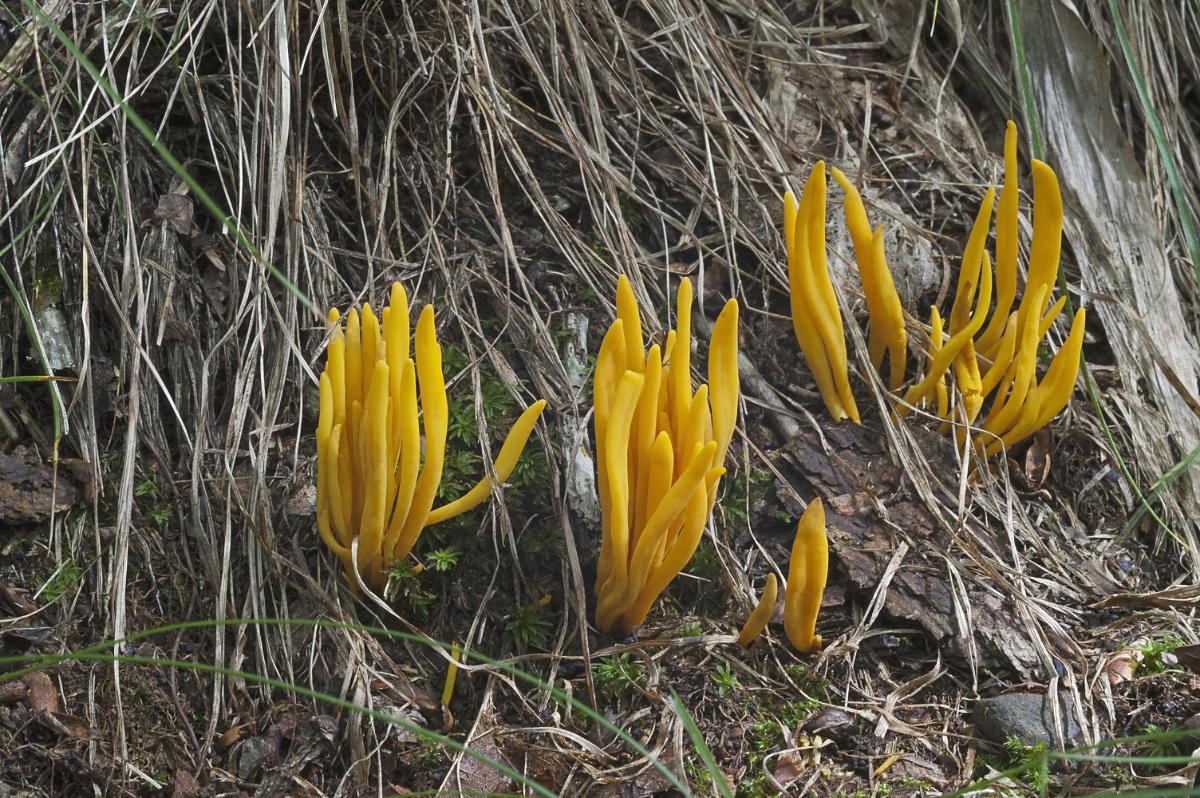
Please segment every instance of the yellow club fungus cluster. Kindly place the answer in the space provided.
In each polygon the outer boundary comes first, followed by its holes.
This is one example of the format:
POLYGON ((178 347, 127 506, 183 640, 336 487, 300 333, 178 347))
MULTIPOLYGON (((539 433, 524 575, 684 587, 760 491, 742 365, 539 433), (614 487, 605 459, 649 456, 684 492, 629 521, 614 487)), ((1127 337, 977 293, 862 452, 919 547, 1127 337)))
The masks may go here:
POLYGON ((1039 346, 1066 303, 1065 295, 1049 305, 1058 272, 1061 247, 1063 208, 1056 174, 1046 163, 1032 160, 1033 191, 1032 236, 1025 288, 1016 310, 1012 310, 1018 279, 1018 204, 1016 126, 1009 122, 1005 139, 1005 179, 995 216, 995 308, 991 308, 992 266, 986 247, 995 196, 994 188, 988 191, 978 212, 966 248, 944 343, 942 331, 933 325, 926 376, 903 396, 907 406, 925 403, 952 368, 962 407, 955 417, 940 396, 936 399, 936 414, 942 419, 964 422, 977 430, 973 439, 976 450, 989 455, 1021 441, 1053 419, 1068 403, 1078 374, 1087 311, 1077 310, 1068 335, 1040 381, 1036 377, 1039 346), (978 421, 987 398, 993 397, 989 411, 978 421))
MULTIPOLYGON (((1058 273, 1062 227, 1062 202, 1054 170, 1041 161, 1032 161, 1033 186, 1032 237, 1025 289, 1015 311, 1018 279, 1018 204, 1016 128, 1010 121, 1005 136, 1005 182, 998 199, 990 187, 977 214, 963 254, 954 300, 947 320, 931 307, 928 358, 923 377, 904 392, 897 412, 902 416, 912 407, 929 407, 939 418, 975 429, 974 444, 985 455, 1019 442, 1052 420, 1068 404, 1079 368, 1086 314, 1081 308, 1072 321, 1070 333, 1039 382, 1036 373, 1038 348, 1066 303, 1066 296, 1048 306, 1058 273), (995 272, 987 246, 994 206, 995 212, 995 272), (951 416, 949 374, 960 398, 959 410, 951 416)), ((825 261, 825 182, 823 162, 811 172, 798 205, 790 192, 784 196, 784 224, 793 320, 798 341, 825 405, 834 419, 860 420, 850 388, 843 326, 825 261)), ((888 388, 898 392, 903 385, 907 342, 903 314, 883 251, 882 227, 870 228, 860 195, 840 171, 832 173, 845 192, 844 210, 869 314, 868 351, 873 368, 881 369, 885 355, 889 358, 888 388)))
MULTIPOLYGON (((320 381, 320 410, 317 431, 317 523, 322 540, 342 561, 350 584, 356 585, 355 573, 373 590, 383 589, 393 563, 408 556, 424 528, 471 510, 490 495, 493 482, 486 476, 462 498, 435 509, 433 504, 443 470, 449 411, 433 308, 428 304, 420 314, 411 348, 408 300, 400 284, 392 285, 389 305, 378 318, 367 304, 361 314, 352 309, 344 322, 336 308, 328 312, 332 335, 320 381)), ((511 473, 546 403, 540 400, 524 411, 511 429, 494 464, 495 478, 502 483, 511 473)))
POLYGON ((737 354, 738 305, 729 299, 713 326, 708 357, 708 382, 693 390, 691 374, 691 308, 693 295, 690 280, 681 280, 677 297, 677 329, 669 332, 662 347, 655 343, 645 352, 640 316, 629 280, 619 277, 616 296, 617 317, 605 335, 598 354, 594 380, 594 414, 597 478, 602 514, 602 533, 596 580, 596 626, 603 631, 629 631, 642 623, 655 599, 689 561, 700 540, 715 499, 725 457, 733 435, 739 397, 737 354))
MULTIPOLYGON (((822 601, 828 573, 828 544, 823 504, 820 498, 815 498, 806 508, 798 524, 789 559, 789 571, 784 603, 784 619, 785 633, 790 643, 801 653, 812 653, 819 650, 822 642, 820 636, 815 634, 816 621, 822 601)), ((738 637, 738 643, 745 648, 765 629, 773 613, 777 595, 777 580, 772 572, 757 605, 746 621, 738 637)))

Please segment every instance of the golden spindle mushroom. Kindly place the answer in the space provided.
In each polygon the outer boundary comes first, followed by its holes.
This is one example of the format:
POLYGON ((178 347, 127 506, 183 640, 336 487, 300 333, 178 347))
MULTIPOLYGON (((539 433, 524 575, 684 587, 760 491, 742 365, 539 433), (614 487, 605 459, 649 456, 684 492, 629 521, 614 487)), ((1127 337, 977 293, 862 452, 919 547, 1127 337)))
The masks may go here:
POLYGON ((819 498, 815 498, 806 508, 798 524, 789 562, 789 577, 785 595, 784 623, 786 635, 793 646, 802 653, 812 653, 820 649, 822 642, 821 637, 815 634, 816 623, 827 579, 828 563, 828 545, 823 504, 819 498))
POLYGON ((692 296, 689 281, 683 280, 677 298, 678 329, 667 333, 664 349, 652 346, 648 357, 625 349, 641 345, 642 337, 627 335, 628 325, 641 324, 630 292, 619 286, 618 316, 605 336, 598 355, 594 381, 597 480, 603 519, 595 588, 597 598, 596 625, 602 631, 630 631, 643 621, 653 602, 696 550, 723 470, 719 465, 732 439, 738 401, 737 342, 737 303, 729 300, 713 327, 709 350, 709 382, 692 391, 690 369, 690 315, 692 296), (633 362, 644 367, 641 373, 625 367, 633 362))
POLYGON ((836 422, 849 417, 836 388, 830 361, 818 324, 809 307, 808 298, 813 290, 808 277, 810 256, 807 242, 808 230, 794 196, 790 191, 784 195, 785 225, 789 281, 789 298, 795 335, 826 408, 836 422))
POLYGON ((872 366, 877 371, 881 368, 885 354, 889 355, 889 389, 899 390, 904 378, 907 338, 902 308, 884 252, 883 230, 881 225, 872 232, 860 194, 841 171, 835 167, 830 170, 844 192, 843 211, 852 242, 869 315, 868 350, 872 366))
POLYGON ((774 611, 777 598, 777 579, 774 573, 769 573, 762 593, 756 606, 750 614, 742 628, 738 637, 738 644, 744 648, 749 646, 766 628, 774 611))
POLYGON ((1011 120, 1006 125, 1004 148, 1004 182, 999 198, 996 216, 995 249, 996 255, 995 264, 996 308, 989 323, 976 342, 975 349, 985 357, 1000 361, 996 350, 1007 328, 1007 320, 1016 294, 1018 249, 1018 210, 1019 190, 1017 174, 1017 128, 1011 120))

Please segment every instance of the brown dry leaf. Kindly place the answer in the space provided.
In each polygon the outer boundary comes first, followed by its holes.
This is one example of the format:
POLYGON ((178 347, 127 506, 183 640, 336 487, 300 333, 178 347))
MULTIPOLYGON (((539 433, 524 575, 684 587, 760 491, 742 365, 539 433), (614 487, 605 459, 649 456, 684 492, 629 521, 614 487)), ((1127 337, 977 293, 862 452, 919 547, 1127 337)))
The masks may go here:
POLYGON ((99 733, 84 720, 69 714, 58 712, 47 712, 39 715, 38 720, 41 725, 62 737, 71 737, 77 739, 86 740, 98 738, 99 733))
POLYGON ((1200 645, 1185 645, 1175 649, 1173 653, 1176 658, 1178 663, 1188 668, 1196 673, 1200 673, 1200 645))
POLYGON ((1037 490, 1041 488, 1049 471, 1051 462, 1050 450, 1051 434, 1049 428, 1043 428, 1036 433, 1032 442, 1025 454, 1023 473, 1024 480, 1029 490, 1037 490))
POLYGON ((804 751, 786 751, 778 757, 772 770, 772 776, 778 783, 786 786, 800 778, 806 770, 812 766, 811 758, 804 751))
POLYGON ((196 777, 189 771, 179 768, 174 775, 174 784, 172 794, 172 798, 196 798, 199 794, 201 786, 196 777))
POLYGON ((219 737, 216 743, 219 750, 226 750, 240 739, 244 731, 249 730, 250 724, 240 723, 230 727, 223 733, 219 737))
POLYGON ((0 608, 13 615, 28 615, 37 611, 37 605, 25 598, 26 591, 14 589, 0 579, 0 608))
POLYGON ((33 712, 58 712, 59 706, 56 688, 48 675, 43 672, 35 672, 22 677, 29 690, 26 700, 28 708, 33 712))
POLYGON ((22 681, 13 681, 0 684, 0 705, 12 704, 25 699, 28 694, 28 686, 22 681))
POLYGON ((193 225, 193 205, 191 199, 185 196, 177 194, 165 194, 160 197, 153 218, 156 223, 169 225, 173 230, 181 235, 190 235, 193 225))
POLYGON ((1175 608, 1184 610, 1200 608, 1200 586, 1185 586, 1148 593, 1134 593, 1122 592, 1109 596, 1093 605, 1094 609, 1112 607, 1170 609, 1175 608))
POLYGON ((1127 646, 1116 653, 1103 667, 1110 684, 1114 685, 1133 680, 1140 662, 1141 654, 1136 646, 1127 646))

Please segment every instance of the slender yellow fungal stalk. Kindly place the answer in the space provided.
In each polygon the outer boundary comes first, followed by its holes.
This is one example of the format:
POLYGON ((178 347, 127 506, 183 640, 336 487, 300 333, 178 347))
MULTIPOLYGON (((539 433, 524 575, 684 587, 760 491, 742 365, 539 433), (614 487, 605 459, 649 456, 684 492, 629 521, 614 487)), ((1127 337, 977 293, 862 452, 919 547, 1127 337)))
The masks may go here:
POLYGON ((828 565, 828 545, 823 504, 820 498, 815 498, 806 508, 798 524, 789 562, 789 576, 786 588, 784 616, 785 632, 792 645, 802 653, 812 653, 820 649, 822 641, 820 636, 815 634, 816 623, 827 579, 828 565))
POLYGON ((1022 405, 1019 413, 1011 428, 997 439, 993 438, 985 442, 985 454, 993 454, 1003 447, 1011 447, 1044 426, 1066 407, 1074 387, 1080 363, 1086 317, 1086 310, 1081 308, 1076 313, 1067 339, 1052 361, 1042 381, 1031 392, 1022 405))
MULTIPOLYGON (((323 542, 343 561, 350 584, 356 584, 351 548, 357 539, 357 566, 362 582, 374 590, 383 590, 394 561, 407 557, 424 527, 472 509, 489 496, 494 483, 487 477, 461 498, 431 511, 442 472, 448 421, 448 406, 432 306, 427 306, 421 314, 410 353, 409 309, 403 287, 392 285, 389 306, 377 317, 368 304, 347 314, 344 331, 339 311, 331 309, 328 319, 333 328, 321 381, 319 418, 317 429, 317 525, 323 542)), ((521 415, 505 440, 492 470, 500 483, 509 477, 546 402, 538 401, 521 415)))
POLYGON ((759 636, 769 623, 775 608, 777 597, 777 579, 775 573, 768 573, 765 585, 757 605, 750 614, 741 630, 737 641, 740 646, 747 647, 759 636))
POLYGON ((458 670, 458 665, 461 651, 459 645, 452 645, 450 655, 450 662, 448 663, 441 700, 442 707, 448 707, 451 701, 455 687, 458 670))
MULTIPOLYGON (((813 341, 806 350, 802 336, 815 332, 817 337, 816 346, 822 354, 816 354, 816 362, 809 360, 816 381, 828 408, 837 421, 846 416, 856 423, 861 422, 848 379, 848 359, 840 311, 829 275, 825 249, 825 207, 826 181, 823 161, 819 161, 810 173, 792 223, 793 232, 788 244, 789 280, 792 294, 793 320, 801 346, 808 360, 813 341), (827 375, 817 376, 822 369, 827 375), (805 319, 811 320, 811 327, 806 324, 805 319)), ((789 204, 785 196, 785 231, 788 226, 789 204)))
POLYGON ((830 344, 826 337, 834 333, 813 278, 809 228, 814 180, 811 175, 807 182, 799 206, 790 191, 784 195, 784 232, 788 263, 789 295, 793 325, 797 340, 824 403, 835 422, 858 414, 856 409, 852 413, 845 405, 837 380, 837 359, 830 351, 830 344))
MULTIPOLYGON (((991 280, 990 261, 985 251, 983 258, 983 263, 977 304, 974 313, 963 328, 951 336, 948 342, 932 357, 922 381, 908 390, 904 396, 904 405, 915 405, 920 402, 940 383, 946 371, 973 338, 974 334, 982 325, 986 317, 987 306, 990 302, 991 280)), ((902 406, 897 409, 898 414, 905 415, 908 411, 907 406, 902 406)))
MULTIPOLYGON (((928 350, 932 363, 945 345, 943 341, 944 333, 943 321, 936 307, 932 305, 930 323, 930 345, 928 350)), ((949 415, 949 393, 944 370, 934 386, 935 396, 935 413, 939 419, 947 419, 949 415)))
POLYGON ((831 172, 844 191, 843 211, 852 242, 869 315, 868 350, 872 366, 879 371, 886 353, 890 357, 889 389, 899 390, 904 378, 907 338, 902 307, 884 254, 882 225, 872 232, 860 194, 841 171, 834 167, 831 172))
POLYGON ((595 588, 597 596, 596 625, 603 631, 630 631, 642 622, 654 600, 694 553, 715 497, 723 459, 732 439, 738 401, 737 340, 737 304, 730 299, 714 324, 709 349, 709 382, 692 390, 690 367, 690 320, 692 292, 689 280, 681 281, 677 298, 677 330, 668 332, 664 348, 651 345, 648 356, 642 353, 641 323, 631 287, 623 276, 618 282, 617 318, 601 342, 594 380, 597 485, 603 519, 595 588))
POLYGON ((996 250, 995 265, 996 307, 987 327, 977 340, 975 347, 982 356, 1001 361, 995 350, 1007 329, 1007 321, 1016 292, 1017 282, 1018 239, 1018 214, 1019 188, 1017 174, 1017 127, 1010 119, 1006 126, 1004 146, 1004 182, 999 198, 996 216, 996 250))

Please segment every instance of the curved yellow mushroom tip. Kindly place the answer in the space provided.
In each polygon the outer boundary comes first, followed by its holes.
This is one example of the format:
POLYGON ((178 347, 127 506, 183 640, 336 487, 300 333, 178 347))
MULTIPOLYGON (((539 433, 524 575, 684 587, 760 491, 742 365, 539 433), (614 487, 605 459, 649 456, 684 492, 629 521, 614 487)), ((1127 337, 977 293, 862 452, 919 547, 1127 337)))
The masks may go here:
POLYGON ((777 597, 777 579, 774 573, 769 573, 762 593, 756 606, 747 619, 738 637, 738 644, 744 648, 748 647, 765 629, 774 611, 777 597))

